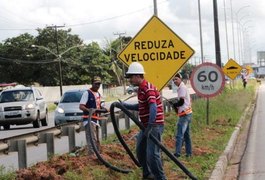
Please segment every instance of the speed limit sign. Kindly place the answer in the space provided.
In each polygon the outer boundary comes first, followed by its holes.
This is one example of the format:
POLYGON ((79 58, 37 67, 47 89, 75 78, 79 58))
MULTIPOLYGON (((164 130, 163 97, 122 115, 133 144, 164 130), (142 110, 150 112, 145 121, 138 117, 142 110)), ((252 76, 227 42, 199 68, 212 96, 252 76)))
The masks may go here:
POLYGON ((215 64, 211 63, 203 63, 199 65, 193 70, 191 77, 191 83, 192 87, 196 93, 200 96, 205 97, 213 97, 219 94, 222 90, 224 86, 225 82, 225 80, 223 72, 221 68, 215 64))

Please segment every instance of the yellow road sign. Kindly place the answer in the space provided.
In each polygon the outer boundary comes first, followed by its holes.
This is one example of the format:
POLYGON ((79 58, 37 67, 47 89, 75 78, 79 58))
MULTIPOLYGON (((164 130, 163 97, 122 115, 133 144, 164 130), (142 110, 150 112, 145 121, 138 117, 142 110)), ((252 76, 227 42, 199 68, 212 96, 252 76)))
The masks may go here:
POLYGON ((168 82, 180 69, 189 59, 194 53, 194 50, 188 45, 177 35, 165 24, 156 16, 153 16, 145 25, 128 44, 118 55, 119 59, 128 66, 133 62, 137 62, 141 63, 144 67, 146 73, 145 78, 156 86, 160 91, 168 82))
POLYGON ((223 71, 227 77, 228 76, 230 79, 234 80, 240 73, 242 69, 242 68, 237 62, 232 59, 229 59, 229 60, 223 68, 223 71))

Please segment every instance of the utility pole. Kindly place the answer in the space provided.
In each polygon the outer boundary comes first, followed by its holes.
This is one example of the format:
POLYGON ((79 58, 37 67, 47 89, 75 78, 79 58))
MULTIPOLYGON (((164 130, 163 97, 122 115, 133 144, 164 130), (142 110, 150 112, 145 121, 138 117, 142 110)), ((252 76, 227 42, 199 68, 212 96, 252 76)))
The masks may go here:
MULTIPOLYGON (((125 74, 125 70, 124 63, 122 63, 122 72, 123 74, 122 81, 124 93, 125 96, 126 94, 126 89, 125 76, 124 78, 125 74)), ((120 33, 122 32, 116 32, 118 33, 113 33, 113 34, 118 36, 120 40, 120 51, 121 51, 123 47, 121 46, 123 46, 123 42, 121 37, 127 33, 125 32, 120 33)))
POLYGON ((221 57, 220 46, 219 31, 218 19, 218 15, 217 0, 213 0, 213 7, 214 21, 214 25, 215 39, 215 43, 216 59, 216 63, 220 68, 221 66, 221 57))
MULTIPOLYGON (((56 48, 58 56, 60 54, 59 52, 58 37, 58 28, 62 28, 66 26, 63 25, 63 26, 52 25, 54 26, 47 26, 47 28, 50 28, 55 29, 55 36, 56 48)), ((61 58, 60 56, 56 57, 59 59, 59 79, 60 83, 59 81, 60 85, 60 96, 62 96, 62 88, 63 84, 62 79, 62 69, 61 62, 61 58)))
POLYGON ((157 1, 155 0, 153 0, 154 8, 154 15, 157 16, 158 16, 157 3, 157 1))
POLYGON ((200 35, 200 39, 201 53, 201 63, 205 62, 204 61, 203 48, 203 41, 202 32, 201 17, 201 13, 200 0, 198 0, 198 7, 199 21, 199 25, 200 35))

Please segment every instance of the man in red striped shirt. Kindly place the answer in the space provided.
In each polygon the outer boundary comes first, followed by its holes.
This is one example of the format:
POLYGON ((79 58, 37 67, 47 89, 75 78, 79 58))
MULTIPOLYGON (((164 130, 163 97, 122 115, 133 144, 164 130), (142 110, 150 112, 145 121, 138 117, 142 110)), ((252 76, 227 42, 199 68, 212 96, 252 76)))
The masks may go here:
POLYGON ((138 87, 138 104, 132 104, 122 103, 126 108, 139 111, 139 116, 141 121, 146 129, 140 131, 137 137, 137 141, 136 150, 138 159, 142 167, 143 171, 143 179, 155 179, 162 180, 166 179, 163 169, 161 159, 159 146, 154 143, 149 137, 150 133, 159 140, 161 141, 162 134, 164 129, 164 115, 160 92, 157 90, 155 86, 148 82, 144 78, 144 69, 142 65, 138 62, 134 62, 130 65, 126 75, 129 79, 131 84, 138 87))

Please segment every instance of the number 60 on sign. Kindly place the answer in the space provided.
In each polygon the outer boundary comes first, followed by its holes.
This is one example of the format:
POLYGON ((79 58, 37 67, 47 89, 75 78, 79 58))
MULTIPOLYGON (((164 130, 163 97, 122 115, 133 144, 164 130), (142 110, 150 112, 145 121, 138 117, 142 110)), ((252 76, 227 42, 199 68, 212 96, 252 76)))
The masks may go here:
POLYGON ((215 64, 211 63, 203 63, 196 67, 193 71, 191 77, 191 83, 192 87, 196 93, 200 96, 205 97, 213 97, 219 94, 222 90, 224 86, 225 82, 225 80, 223 72, 221 68, 215 64))

